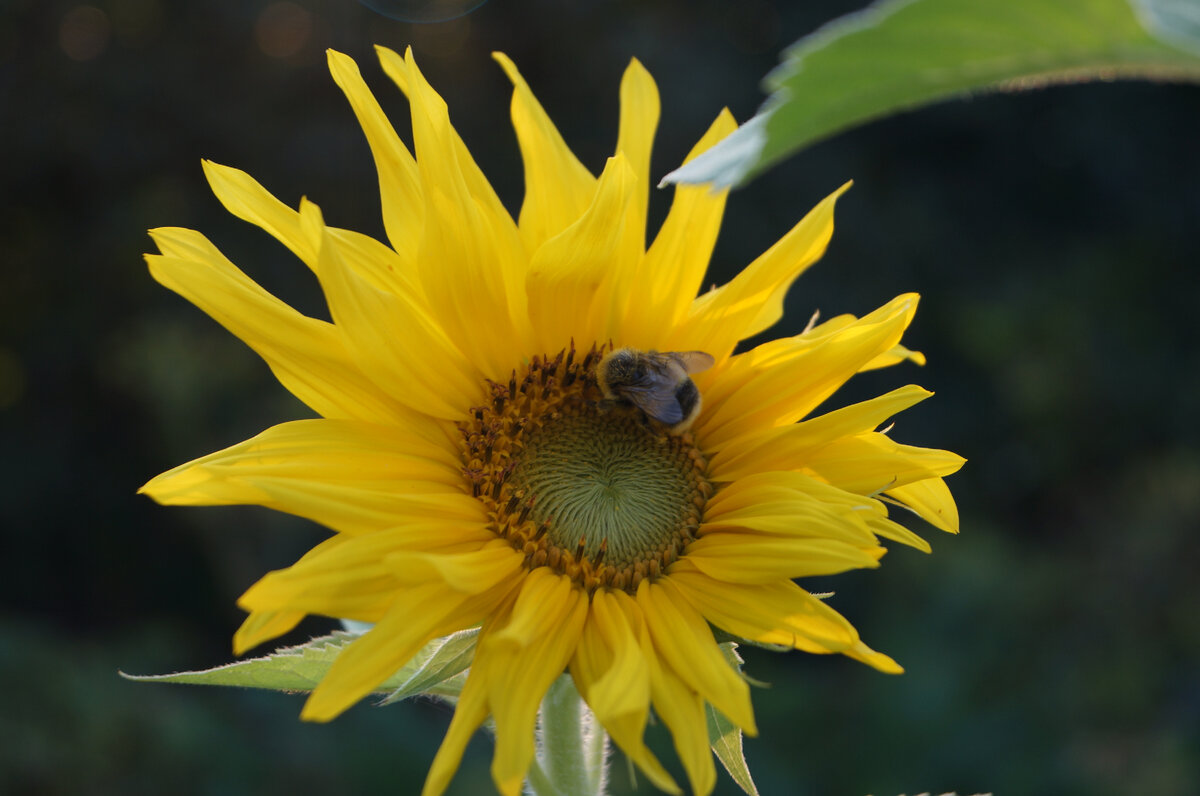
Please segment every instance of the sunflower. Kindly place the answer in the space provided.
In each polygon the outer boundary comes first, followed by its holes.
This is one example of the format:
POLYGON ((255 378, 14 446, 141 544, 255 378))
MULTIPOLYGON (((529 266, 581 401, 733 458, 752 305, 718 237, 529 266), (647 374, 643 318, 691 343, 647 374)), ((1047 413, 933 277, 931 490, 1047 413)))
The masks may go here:
MULTIPOLYGON (((565 670, 609 735, 657 787, 675 793, 680 789, 642 740, 651 709, 669 729, 693 791, 706 795, 716 779, 704 721, 707 702, 749 735, 757 732, 747 682, 725 659, 711 628, 754 642, 849 656, 888 673, 901 671, 892 659, 867 647, 847 620, 792 579, 879 565, 882 538, 928 550, 927 542, 889 518, 889 507, 905 507, 941 530, 956 531, 957 511, 942 478, 962 465, 956 454, 896 443, 878 426, 931 394, 914 385, 815 417, 811 413, 856 372, 923 358, 899 344, 917 306, 917 295, 904 294, 862 318, 845 315, 736 354, 737 345, 779 321, 787 287, 825 251, 838 189, 729 283, 700 293, 727 197, 703 187, 677 187, 668 216, 649 247, 645 245, 650 153, 660 109, 656 83, 635 59, 622 77, 617 149, 597 178, 575 158, 509 58, 495 55, 515 87, 510 109, 523 159, 526 191, 517 221, 507 212, 450 123, 445 103, 406 55, 378 47, 382 67, 410 101, 415 157, 397 135, 349 57, 330 51, 329 67, 359 120, 376 161, 388 244, 325 224, 318 206, 304 199, 293 211, 242 171, 205 161, 208 183, 229 212, 273 234, 316 274, 333 322, 304 316, 260 288, 197 231, 164 227, 151 233, 161 253, 146 256, 154 278, 203 309, 262 356, 283 385, 320 417, 282 423, 247 441, 160 474, 141 490, 162 504, 257 504, 315 520, 334 533, 289 568, 265 575, 238 600, 249 615, 234 637, 238 654, 291 629, 308 613, 362 621, 374 626, 345 649, 304 704, 303 719, 329 721, 368 694, 433 639, 479 625, 479 641, 452 722, 425 783, 426 795, 444 791, 472 734, 490 715, 495 722, 494 782, 503 794, 518 794, 533 758, 537 706, 565 670), (599 384, 596 365, 626 346, 638 352, 705 352, 713 365, 691 377, 704 401, 691 429, 669 426, 599 384)), ((731 132, 736 124, 724 110, 694 147, 691 158, 731 132)))

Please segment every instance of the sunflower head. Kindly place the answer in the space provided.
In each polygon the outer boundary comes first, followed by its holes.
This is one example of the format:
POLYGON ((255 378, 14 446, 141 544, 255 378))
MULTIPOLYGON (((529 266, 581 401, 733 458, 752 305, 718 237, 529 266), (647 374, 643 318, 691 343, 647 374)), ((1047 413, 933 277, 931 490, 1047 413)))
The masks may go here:
MULTIPOLYGON (((234 638, 239 652, 286 632, 310 613, 374 625, 342 653, 304 705, 304 719, 328 721, 374 690, 431 640, 468 627, 481 626, 470 672, 424 791, 432 795, 445 789, 471 735, 490 715, 497 729, 492 774, 501 793, 517 794, 531 762, 538 705, 553 681, 567 670, 599 722, 656 786, 677 793, 679 788, 642 740, 651 709, 668 728, 694 792, 708 793, 716 777, 705 727, 706 703, 748 733, 756 732, 748 685, 723 655, 709 626, 753 642, 852 657, 889 673, 901 670, 891 659, 868 648, 848 622, 794 579, 879 565, 883 538, 927 550, 927 543, 889 517, 890 508, 906 508, 942 530, 957 530, 955 505, 942 479, 963 464, 953 453, 899 444, 877 428, 930 393, 913 385, 814 417, 814 411, 856 372, 923 358, 899 345, 918 299, 904 294, 862 318, 845 315, 735 354, 738 344, 778 322, 786 289, 826 249, 839 188, 728 284, 700 293, 727 197, 704 188, 678 187, 666 221, 646 246, 650 150, 660 111, 656 84, 635 59, 620 88, 621 121, 615 153, 596 176, 574 157, 509 58, 495 56, 514 85, 511 112, 525 167, 525 197, 516 220, 506 210, 449 122, 447 107, 407 55, 378 48, 383 69, 410 100, 414 150, 400 140, 348 56, 330 51, 329 66, 364 131, 377 165, 387 243, 326 224, 316 204, 288 207, 245 173, 206 161, 204 170, 217 197, 233 213, 272 234, 312 270, 325 292, 333 322, 304 316, 261 289, 197 232, 180 228, 151 231, 160 253, 147 256, 154 278, 202 308, 258 352, 282 382, 318 416, 280 424, 247 441, 173 469, 142 488, 161 504, 258 504, 306 517, 329 527, 332 536, 285 570, 268 573, 241 597, 249 616, 234 638)), ((733 118, 722 111, 688 158, 734 130, 733 118)))

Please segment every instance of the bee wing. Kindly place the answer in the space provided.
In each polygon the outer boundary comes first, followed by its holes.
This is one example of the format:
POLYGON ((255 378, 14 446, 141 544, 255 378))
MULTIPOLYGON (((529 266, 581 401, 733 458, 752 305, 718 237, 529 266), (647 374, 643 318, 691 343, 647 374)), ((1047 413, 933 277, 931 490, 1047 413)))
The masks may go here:
POLYGON ((689 351, 685 352, 671 352, 670 356, 674 358, 684 369, 686 373, 690 374, 704 371, 710 368, 714 365, 715 361, 714 357, 705 352, 699 351, 689 351))
POLYGON ((663 423, 674 424, 683 420, 684 415, 670 383, 655 379, 636 384, 625 385, 621 390, 621 394, 650 417, 663 423))

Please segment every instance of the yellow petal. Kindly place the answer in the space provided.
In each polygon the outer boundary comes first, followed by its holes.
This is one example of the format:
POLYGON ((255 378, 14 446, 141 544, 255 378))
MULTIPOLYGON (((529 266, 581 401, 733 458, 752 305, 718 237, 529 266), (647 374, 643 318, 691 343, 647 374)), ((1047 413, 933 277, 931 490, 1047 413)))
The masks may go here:
POLYGON ((427 775, 422 791, 420 796, 440 796, 449 784, 460 763, 467 744, 476 730, 487 717, 486 686, 487 675, 482 661, 473 661, 465 684, 456 704, 452 721, 427 775))
POLYGON ((884 548, 876 546, 858 546, 828 538, 783 538, 776 536, 759 536, 746 533, 717 532, 708 534, 689 545, 685 555, 698 569, 715 579, 737 583, 761 584, 783 579, 834 574, 857 568, 875 568, 885 552, 884 548))
POLYGON ((578 642, 587 616, 587 596, 564 576, 539 568, 527 574, 508 625, 480 640, 477 656, 488 658, 489 682, 489 700, 496 725, 496 745, 491 772, 497 788, 506 796, 518 796, 534 754, 534 729, 539 705, 549 686, 565 669, 578 642))
POLYGON ((885 493, 900 501, 915 511, 925 520, 939 529, 953 533, 957 533, 959 529, 959 515, 953 496, 943 480, 939 478, 928 479, 888 489, 885 493))
POLYGON ((308 615, 302 611, 280 610, 252 611, 236 632, 233 639, 234 654, 240 656, 250 649, 268 640, 275 638, 292 630, 308 615))
POLYGON ((361 533, 430 517, 429 506, 442 518, 476 523, 486 521, 481 505, 462 492, 458 461, 447 445, 441 447, 404 428, 338 420, 303 420, 277 425, 251 439, 177 467, 154 478, 139 490, 164 505, 210 505, 255 504, 302 516, 346 533, 361 533))
POLYGON ((608 665, 591 681, 590 702, 599 715, 616 717, 626 714, 644 714, 648 711, 650 694, 649 673, 635 637, 621 609, 613 601, 617 599, 607 590, 600 590, 593 595, 590 619, 588 627, 592 632, 588 639, 589 644, 608 652, 608 665))
MULTIPOLYGON (((233 650, 237 657, 254 647, 292 630, 307 615, 307 611, 288 609, 261 609, 252 610, 233 637, 233 650)), ((319 544, 300 558, 300 562, 311 561, 346 543, 350 539, 345 535, 337 534, 319 544)))
MULTIPOLYGON (((716 774, 708 738, 704 699, 698 693, 682 680, 669 663, 662 659, 657 652, 647 623, 643 621, 640 627, 641 647, 650 671, 653 707, 670 731, 674 746, 687 774, 693 793, 697 796, 708 796, 715 784, 716 774)), ((620 601, 626 614, 643 614, 631 598, 620 601)))
MULTIPOLYGON (((926 358, 921 352, 913 351, 902 345, 897 344, 887 351, 882 353, 865 364, 860 368, 860 372, 883 368, 898 364, 905 361, 910 361, 917 365, 922 366, 926 364, 926 358)), ((855 316, 848 314, 843 314, 831 318, 814 326, 807 331, 805 336, 817 339, 848 326, 856 320, 855 316)))
POLYGON ((446 104, 423 77, 409 51, 403 61, 391 51, 379 49, 382 64, 391 77, 401 73, 410 102, 420 188, 427 209, 418 254, 422 285, 432 313, 458 350, 471 352, 473 362, 490 379, 506 378, 515 364, 513 351, 530 351, 525 276, 528 260, 518 230, 450 123, 446 104))
POLYGON ((593 595, 587 622, 571 662, 571 672, 579 691, 614 741, 641 769, 658 789, 679 794, 678 786, 643 742, 643 735, 648 716, 651 694, 649 668, 635 632, 614 593, 602 588, 593 595))
MULTIPOLYGON (((926 363, 926 358, 922 353, 911 350, 902 345, 897 344, 887 351, 882 353, 865 364, 860 368, 860 372, 887 367, 906 361, 922 366, 926 363)), ((850 325, 856 320, 855 316, 848 314, 843 314, 831 318, 809 329, 805 336, 818 339, 850 325)))
POLYGON ((267 476, 347 485, 387 483, 393 481, 418 479, 461 488, 460 459, 448 440, 441 444, 409 427, 384 426, 348 420, 309 419, 286 422, 272 427, 250 439, 173 469, 149 482, 142 491, 167 504, 185 504, 196 501, 215 506, 218 502, 197 487, 210 480, 267 476), (204 472, 191 475, 190 470, 202 467, 204 472))
POLYGON ((707 520, 699 527, 699 534, 702 538, 716 532, 736 534, 740 530, 752 531, 757 534, 782 536, 786 538, 805 537, 816 537, 836 539, 854 545, 872 545, 876 539, 862 517, 856 516, 857 512, 839 510, 803 496, 794 496, 789 498, 773 500, 742 512, 730 512, 715 520, 707 520))
POLYGON ((505 584, 497 589, 477 595, 466 596, 447 590, 439 585, 421 587, 408 592, 370 631, 343 650, 306 702, 301 715, 304 720, 323 722, 330 720, 358 701, 399 669, 426 644, 433 639, 471 626, 481 621, 503 597, 505 584))
POLYGON ((482 503, 460 492, 430 490, 426 481, 395 481, 381 488, 348 491, 336 484, 314 482, 301 485, 287 479, 261 479, 253 485, 260 491, 261 498, 237 501, 271 507, 310 519, 334 530, 356 535, 394 526, 410 524, 417 520, 444 525, 473 525, 479 522, 482 503))
MULTIPOLYGON (((316 271, 318 252, 309 236, 302 232, 299 213, 278 200, 260 184, 245 172, 205 160, 203 164, 205 174, 215 195, 233 215, 262 228, 286 246, 311 269, 316 271)), ((329 227, 328 232, 349 255, 347 259, 358 275, 379 289, 407 295, 417 295, 420 288, 411 269, 411 258, 396 252, 372 238, 357 232, 329 227)))
POLYGON ((875 652, 862 642, 853 626, 837 612, 792 582, 787 580, 758 585, 733 584, 709 578, 684 559, 671 566, 669 576, 683 594, 709 622, 733 634, 752 641, 791 647, 812 653, 839 653, 868 664, 886 673, 898 673, 903 670, 888 656, 875 652))
POLYGON ((778 242, 724 286, 701 295, 694 301, 687 319, 677 330, 675 338, 680 343, 670 347, 680 350, 684 348, 702 350, 721 360, 728 356, 738 342, 770 327, 782 317, 783 298, 793 281, 823 254, 833 232, 833 211, 837 198, 850 187, 847 183, 821 202, 778 242))
POLYGON ((927 541, 915 533, 890 519, 876 515, 870 515, 866 520, 866 524, 877 537, 896 541, 914 548, 926 553, 930 553, 932 549, 927 541))
POLYGON ((526 578, 509 620, 488 635, 487 642, 489 647, 525 648, 537 643, 541 634, 554 626, 557 620, 552 615, 561 606, 575 601, 575 587, 569 578, 544 567, 532 570, 526 578), (535 609, 537 605, 552 606, 554 610, 540 613, 535 609))
MULTIPOLYGON (((466 746, 475 729, 486 719, 490 712, 489 687, 493 657, 476 654, 473 658, 466 682, 455 708, 455 714, 445 738, 434 760, 422 791, 422 796, 437 796, 442 793, 449 783, 459 764, 466 746)), ((479 639, 485 639, 494 629, 507 623, 520 592, 519 583, 513 589, 509 590, 482 623, 479 639)))
POLYGON ((630 239, 630 247, 639 253, 645 250, 645 233, 650 182, 650 160, 653 141, 659 118, 660 102, 656 83, 641 63, 634 57, 625 71, 620 88, 620 123, 616 153, 624 154, 634 175, 635 187, 626 210, 624 234, 630 239))
POLYGON ((384 392, 403 401, 414 410, 445 419, 456 420, 464 417, 468 407, 482 403, 485 398, 483 377, 447 338, 434 318, 418 303, 409 296, 379 290, 348 268, 336 242, 327 234, 318 207, 303 201, 301 208, 302 226, 319 250, 318 272, 334 321, 345 333, 347 342, 356 360, 384 392))
POLYGON ((579 220, 540 248, 531 262, 527 285, 531 318, 535 329, 538 350, 548 352, 562 350, 572 338, 576 341, 608 341, 614 330, 614 307, 627 299, 616 290, 623 278, 621 272, 622 218, 635 186, 634 176, 622 154, 609 159, 592 204, 579 220))
POLYGON ((214 194, 226 209, 236 217, 260 227, 286 246, 305 264, 315 269, 316 256, 307 238, 300 233, 298 213, 276 198, 246 172, 203 159, 202 164, 205 175, 214 194))
POLYGON ((407 255, 405 266, 412 267, 411 253, 415 250, 424 223, 424 202, 417 175, 417 167, 414 159, 395 131, 362 78, 356 63, 348 56, 331 49, 327 53, 329 69, 335 81, 345 94, 364 132, 373 155, 379 178, 384 227, 387 235, 396 251, 407 255))
MULTIPOLYGON (((902 345, 898 344, 887 351, 882 353, 865 364, 860 368, 860 372, 883 368, 898 364, 905 361, 910 361, 917 365, 922 366, 926 364, 926 357, 920 352, 911 350, 902 345)), ((836 331, 843 329, 855 322, 857 318, 850 314, 842 314, 828 319, 807 329, 803 337, 815 340, 825 337, 836 331)))
MULTIPOLYGON (((724 362, 698 376, 699 380, 716 383, 707 385, 706 396, 714 400, 721 400, 740 388, 742 382, 765 371, 780 367, 793 366, 795 362, 809 356, 815 350, 831 346, 844 345, 867 334, 878 326, 896 322, 897 318, 911 320, 920 297, 913 292, 900 295, 861 318, 845 315, 812 327, 793 337, 776 339, 759 345, 724 362)), ((839 363, 840 369, 850 374, 860 372, 862 364, 870 360, 853 363, 839 363), (846 369, 852 364, 857 368, 852 373, 846 369)), ((843 381, 850 376, 842 376, 843 381)), ((892 349, 879 348, 883 351, 892 349)))
POLYGON ((747 684, 725 659, 702 617, 682 596, 667 577, 654 582, 644 581, 639 586, 636 599, 643 612, 655 649, 687 684, 748 734, 757 735, 747 684))
POLYGON ((910 361, 917 365, 922 366, 926 364, 926 357, 920 352, 911 350, 901 344, 896 346, 872 360, 862 367, 860 372, 889 367, 906 361, 910 361))
POLYGON ((596 178, 582 165, 568 147, 513 63, 506 55, 497 52, 492 54, 515 86, 510 109, 524 163, 525 195, 519 218, 520 233, 527 250, 531 252, 578 220, 592 202, 597 186, 596 178))
POLYGON ((915 313, 918 296, 907 293, 847 327, 814 344, 803 336, 762 346, 733 358, 718 377, 701 386, 706 408, 696 424, 696 433, 707 449, 718 450, 734 439, 760 429, 793 423, 811 411, 831 395, 865 363, 897 343, 915 313))
POLYGON ((684 561, 672 567, 669 576, 687 600, 711 623, 737 636, 762 643, 779 644, 814 653, 841 652, 852 648, 859 636, 847 619, 788 579, 762 584, 734 584, 709 577, 684 561))
POLYGON ((388 424, 404 424, 411 414, 366 377, 350 355, 340 331, 331 324, 302 315, 258 286, 219 252, 203 235, 187 229, 159 228, 150 233, 164 255, 146 255, 153 278, 195 304, 245 342, 265 360, 282 385, 322 416, 388 424))
MULTIPOLYGON (((630 304, 623 327, 624 343, 645 349, 663 348, 673 330, 683 322, 694 298, 701 287, 719 231, 728 190, 712 191, 709 186, 676 185, 673 201, 667 217, 644 258, 637 277, 638 292, 645 300, 630 304), (656 308, 653 312, 646 312, 645 306, 656 308)), ((685 159, 685 163, 717 143, 736 128, 736 123, 728 110, 723 110, 685 159)))
POLYGON ((480 593, 507 579, 516 579, 525 557, 516 551, 507 540, 492 538, 480 548, 458 553, 406 551, 391 554, 384 557, 384 565, 405 585, 438 580, 455 591, 470 594, 480 593))
POLYGON ((310 577, 301 582, 297 580, 286 582, 275 577, 287 569, 269 573, 253 585, 238 601, 238 606, 249 613, 296 610, 311 615, 373 623, 385 616, 395 601, 398 582, 385 573, 373 575, 369 566, 343 573, 332 573, 322 578, 310 577))
MULTIPOLYGON (((239 605, 249 611, 294 609, 321 615, 357 619, 390 604, 405 584, 397 575, 387 558, 405 551, 434 551, 447 556, 476 550, 494 538, 484 525, 470 526, 445 523, 427 522, 356 537, 335 537, 339 543, 326 542, 288 568, 268 573, 245 592, 239 600, 239 605)), ((422 585, 436 584, 440 592, 450 592, 449 588, 434 576, 422 580, 422 585)))
POLYGON ((844 652, 846 656, 866 664, 882 672, 890 674, 902 674, 904 670, 897 662, 885 654, 874 651, 860 640, 852 649, 844 652))
POLYGON ((796 469, 804 465, 806 455, 837 439, 873 430, 894 415, 934 394, 916 385, 909 385, 875 398, 836 410, 795 424, 755 431, 731 441, 709 459, 708 478, 714 481, 732 481, 754 473, 775 470, 796 469))
POLYGON ((735 482, 718 493, 719 501, 706 509, 704 521, 699 528, 699 535, 706 536, 715 532, 743 529, 760 534, 775 534, 787 537, 822 537, 836 539, 855 545, 872 545, 875 541, 869 521, 872 517, 886 517, 886 508, 881 501, 847 492, 815 480, 801 473, 779 472, 757 474, 735 482))
POLYGON ((822 482, 802 473, 789 471, 757 473, 737 480, 721 488, 706 506, 705 519, 698 530, 701 537, 718 530, 745 528, 760 533, 775 533, 787 535, 822 535, 860 545, 870 534, 907 544, 925 552, 931 551, 928 543, 917 535, 887 518, 887 509, 881 500, 852 493, 822 482), (805 507, 814 504, 824 507, 825 513, 805 507))
MULTIPOLYGON (((283 608, 252 610, 234 635, 233 642, 234 654, 240 656, 250 649, 264 642, 290 631, 307 615, 307 611, 283 608)), ((308 551, 299 561, 312 560, 345 543, 350 538, 340 534, 327 539, 308 551)))
MULTIPOLYGON (((409 47, 403 57, 389 48, 377 45, 375 49, 385 73, 404 93, 417 114, 416 103, 422 104, 423 124, 430 123, 445 135, 445 139, 433 143, 433 153, 453 155, 446 162, 457 165, 457 176, 475 201, 481 205, 487 214, 500 216, 512 226, 515 234, 515 225, 511 225, 511 219, 486 177, 474 161, 464 142, 450 123, 446 104, 420 72, 409 47)), ((417 143, 419 168, 421 144, 417 143)), ((414 140, 418 136, 414 127, 414 140)))
POLYGON ((786 471, 758 473, 746 476, 723 486, 709 500, 705 508, 705 521, 718 522, 728 518, 733 512, 753 514, 758 506, 775 502, 812 498, 840 512, 887 514, 882 502, 872 498, 850 493, 815 479, 809 475, 800 472, 786 471))
POLYGON ((871 494, 900 487, 919 481, 951 474, 961 468, 965 461, 962 457, 948 451, 904 445, 892 440, 884 434, 870 432, 856 436, 839 439, 808 455, 804 466, 829 483, 847 491, 862 494, 871 494))

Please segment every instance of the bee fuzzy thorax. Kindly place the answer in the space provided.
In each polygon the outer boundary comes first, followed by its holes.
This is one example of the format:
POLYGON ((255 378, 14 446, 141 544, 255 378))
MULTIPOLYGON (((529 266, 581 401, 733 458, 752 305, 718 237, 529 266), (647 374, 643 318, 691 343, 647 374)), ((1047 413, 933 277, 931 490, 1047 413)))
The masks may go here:
POLYGON ((689 375, 708 369, 714 364, 713 356, 701 351, 673 352, 643 351, 631 348, 619 348, 608 353, 597 364, 595 374, 598 385, 607 399, 631 404, 643 412, 648 419, 664 425, 671 434, 680 435, 689 428, 698 416, 701 408, 701 394, 689 375))

